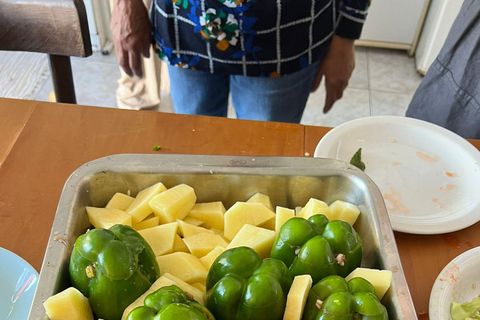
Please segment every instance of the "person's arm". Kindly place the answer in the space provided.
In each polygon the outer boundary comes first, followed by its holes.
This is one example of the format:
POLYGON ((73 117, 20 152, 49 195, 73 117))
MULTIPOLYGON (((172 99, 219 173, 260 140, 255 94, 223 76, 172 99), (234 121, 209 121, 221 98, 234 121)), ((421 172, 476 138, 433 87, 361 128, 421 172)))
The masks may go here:
POLYGON ((325 77, 326 95, 325 105, 323 112, 326 113, 332 108, 333 104, 343 96, 343 92, 347 86, 355 65, 354 52, 354 40, 359 38, 364 24, 370 0, 345 0, 340 9, 340 13, 334 35, 327 53, 321 62, 320 67, 311 90, 314 91, 318 88, 323 77, 325 77))
POLYGON ((141 0, 114 0, 114 7, 112 13, 111 25, 110 26, 116 54, 120 65, 125 72, 131 77, 135 75, 139 77, 143 77, 142 60, 142 55, 148 58, 150 54, 150 43, 152 28, 149 19, 148 13, 146 8, 141 0))

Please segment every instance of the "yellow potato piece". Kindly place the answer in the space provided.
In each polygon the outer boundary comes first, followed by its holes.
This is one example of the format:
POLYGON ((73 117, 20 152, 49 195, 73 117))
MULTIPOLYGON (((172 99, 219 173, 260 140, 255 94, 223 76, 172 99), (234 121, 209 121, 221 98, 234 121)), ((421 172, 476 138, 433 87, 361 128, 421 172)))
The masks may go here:
POLYGON ((149 201, 149 205, 155 214, 160 217, 160 222, 163 223, 173 222, 178 219, 182 219, 186 217, 188 213, 193 207, 196 201, 196 196, 193 188, 182 183, 155 196, 149 201))
POLYGON ((192 295, 196 301, 202 305, 204 305, 205 301, 205 292, 186 282, 172 275, 173 274, 165 273, 164 276, 174 281, 176 285, 184 291, 192 295))
POLYGON ((348 223, 353 226, 357 219, 360 214, 360 211, 357 206, 347 202, 338 200, 330 204, 329 208, 332 214, 332 220, 342 220, 348 223))
POLYGON ((231 241, 224 236, 224 231, 219 229, 213 228, 209 229, 215 234, 216 234, 222 237, 227 243, 231 241))
POLYGON ((184 237, 184 238, 192 236, 197 234, 204 233, 208 233, 213 234, 214 232, 210 230, 205 228, 192 225, 181 220, 177 220, 179 227, 178 231, 180 235, 184 237))
POLYGON ((245 224, 249 224, 254 226, 258 226, 268 222, 271 220, 274 224, 275 214, 263 205, 258 203, 254 203, 236 202, 225 214, 225 223, 224 234, 227 239, 232 240, 235 236, 245 224))
POLYGON ((206 285, 202 283, 195 283, 193 284, 192 285, 192 286, 198 289, 204 293, 205 295, 206 293, 206 285))
POLYGON ((200 220, 193 218, 187 216, 187 217, 184 218, 183 221, 190 224, 197 226, 200 226, 205 223, 201 220, 200 220))
POLYGON ((294 210, 278 206, 276 208, 275 226, 275 230, 278 234, 280 230, 284 223, 295 216, 295 212, 294 210))
POLYGON ((309 292, 312 286, 312 279, 310 275, 301 275, 295 277, 292 284, 287 297, 285 313, 284 314, 284 320, 301 320, 309 292))
POLYGON ((262 259, 269 257, 272 246, 275 239, 276 233, 273 231, 266 229, 246 224, 242 228, 236 235, 234 239, 228 245, 226 249, 229 249, 244 246, 250 247, 256 251, 262 259))
POLYGON ((379 300, 381 300, 390 287, 392 278, 392 272, 388 270, 381 270, 365 268, 357 268, 351 272, 344 280, 348 281, 353 278, 358 277, 363 278, 371 283, 374 287, 379 300))
POLYGON ((175 237, 177 234, 178 223, 175 222, 170 223, 151 228, 145 229, 138 231, 140 235, 144 238, 151 247, 155 255, 158 256, 173 252, 175 237))
POLYGON ((192 254, 181 252, 177 252, 165 255, 156 257, 162 275, 166 273, 169 273, 182 280, 188 283, 193 284, 191 283, 206 281, 207 276, 208 272, 206 269, 196 256, 192 254))
POLYGON ((204 256, 214 249, 214 248, 218 246, 222 247, 226 247, 228 244, 221 236, 213 234, 207 233, 201 233, 189 237, 185 237, 183 240, 188 248, 190 252, 199 258, 204 256))
MULTIPOLYGON (((126 320, 127 317, 130 312, 137 307, 142 306, 144 305, 144 301, 145 299, 148 295, 165 286, 176 285, 175 281, 171 280, 171 279, 164 276, 162 276, 154 282, 150 288, 142 295, 129 305, 124 311, 122 315, 122 319, 120 320, 126 320)), ((64 318, 67 319, 69 318, 64 318)))
POLYGON ((132 216, 132 222, 137 223, 141 221, 151 213, 153 212, 149 205, 149 201, 155 196, 167 190, 165 186, 162 183, 158 183, 145 189, 140 191, 126 211, 126 212, 132 216))
POLYGON ((50 297, 43 303, 43 305, 50 320, 63 320, 67 319, 72 320, 92 320, 94 319, 88 298, 84 297, 82 293, 75 288, 71 287, 50 297))
POLYGON ((221 254, 226 250, 225 247, 218 246, 216 247, 206 255, 202 257, 199 259, 202 264, 204 265, 207 270, 209 270, 211 266, 217 257, 221 254))
POLYGON ((273 207, 271 202, 269 196, 260 193, 256 193, 256 194, 249 198, 246 202, 249 203, 260 203, 264 205, 273 212, 273 207))
POLYGON ((124 211, 126 211, 131 204, 134 200, 134 198, 130 196, 120 193, 116 193, 107 204, 105 208, 112 208, 124 211))
POLYGON ((326 203, 322 201, 317 199, 311 198, 307 203, 303 209, 299 212, 297 216, 307 219, 314 215, 318 214, 322 214, 326 216, 331 222, 333 217, 327 204, 326 203))
POLYGON ((121 224, 125 225, 132 226, 132 220, 130 215, 120 210, 112 208, 104 208, 86 207, 87 214, 90 222, 95 228, 101 228, 108 229, 116 224, 121 224))
POLYGON ((176 233, 174 243, 173 252, 184 252, 188 253, 190 252, 188 248, 185 244, 182 238, 177 234, 176 233))
POLYGON ((264 223, 263 223, 258 226, 260 227, 274 231, 275 231, 276 215, 274 218, 270 219, 264 223))
POLYGON ((157 216, 153 216, 155 217, 148 218, 138 223, 133 225, 133 228, 137 231, 144 229, 151 228, 155 227, 159 225, 159 219, 157 216))
POLYGON ((218 202, 205 203, 201 203, 195 204, 188 214, 187 218, 192 218, 200 220, 204 222, 203 226, 206 228, 215 228, 223 231, 224 225, 224 215, 226 211, 224 206, 222 202, 218 201, 218 202))

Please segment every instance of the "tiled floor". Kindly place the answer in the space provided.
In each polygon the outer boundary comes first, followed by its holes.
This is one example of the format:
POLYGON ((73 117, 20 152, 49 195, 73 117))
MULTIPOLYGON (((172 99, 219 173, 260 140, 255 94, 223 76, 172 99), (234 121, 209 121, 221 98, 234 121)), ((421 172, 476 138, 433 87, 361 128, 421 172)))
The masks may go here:
MULTIPOLYGON (((347 121, 362 117, 378 115, 394 115, 403 116, 414 93, 422 78, 415 70, 414 59, 407 56, 406 52, 402 51, 357 47, 356 52, 356 67, 342 100, 338 101, 330 112, 326 115, 322 113, 325 96, 325 91, 323 86, 316 92, 310 95, 302 120, 302 124, 325 126, 336 126, 347 121)), ((115 92, 119 75, 118 64, 114 55, 104 56, 97 52, 87 59, 73 58, 72 63, 78 104, 108 107, 115 108, 115 92)), ((36 97, 37 100, 48 100, 49 94, 53 89, 49 75, 47 81, 36 97)), ((156 111, 170 112, 174 111, 168 96, 163 98, 161 106, 156 111)), ((230 107, 229 116, 234 117, 234 110, 230 107)))

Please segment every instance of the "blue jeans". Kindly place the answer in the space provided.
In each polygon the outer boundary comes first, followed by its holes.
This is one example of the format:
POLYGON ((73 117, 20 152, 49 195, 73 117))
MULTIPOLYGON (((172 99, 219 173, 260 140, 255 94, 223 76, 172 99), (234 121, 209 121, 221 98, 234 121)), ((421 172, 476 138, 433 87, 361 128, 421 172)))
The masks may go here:
POLYGON ((232 102, 239 119, 299 123, 301 119, 309 94, 319 66, 319 61, 293 74, 277 78, 252 77, 224 74, 213 74, 170 66, 168 67, 170 79, 171 95, 174 107, 176 113, 226 117, 228 108, 228 94, 231 93, 232 102))

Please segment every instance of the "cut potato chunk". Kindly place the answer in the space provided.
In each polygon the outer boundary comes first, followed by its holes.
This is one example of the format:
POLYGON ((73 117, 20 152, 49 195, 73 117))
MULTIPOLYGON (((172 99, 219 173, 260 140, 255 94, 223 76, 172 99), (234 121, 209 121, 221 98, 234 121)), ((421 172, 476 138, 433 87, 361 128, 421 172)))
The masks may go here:
POLYGON ((173 252, 175 237, 177 234, 178 222, 169 223, 152 228, 140 230, 139 233, 147 242, 151 247, 155 255, 158 256, 173 252))
POLYGON ((183 221, 190 224, 197 226, 200 226, 205 223, 201 220, 200 220, 193 218, 187 216, 187 217, 184 218, 183 221))
POLYGON ((226 211, 225 215, 224 234, 227 239, 232 240, 235 236, 245 224, 249 224, 254 226, 258 226, 268 222, 270 220, 274 221, 275 217, 274 213, 263 205, 258 203, 254 203, 236 202, 230 209, 226 211))
POLYGON ((342 220, 348 222, 352 227, 355 222, 360 214, 360 211, 357 206, 347 202, 338 200, 329 205, 333 220, 342 220))
POLYGON ((205 256, 199 259, 202 264, 204 265, 207 270, 209 270, 211 266, 217 257, 221 254, 226 250, 225 247, 223 247, 217 246, 205 256))
POLYGON ((107 204, 105 208, 112 208, 124 211, 126 211, 131 204, 134 200, 134 198, 130 196, 120 193, 116 193, 110 200, 107 204))
POLYGON ((94 318, 88 299, 80 291, 73 287, 71 287, 50 297, 43 303, 43 305, 50 320, 63 320, 67 319, 72 320, 93 320, 94 318))
POLYGON ((251 197, 247 200, 247 203, 259 203, 264 205, 273 212, 273 207, 271 202, 269 196, 259 193, 257 193, 251 197))
POLYGON ((213 228, 209 229, 216 234, 222 237, 227 243, 231 241, 224 236, 224 231, 219 229, 213 228))
POLYGON ((203 226, 206 228, 215 228, 223 231, 224 225, 224 215, 226 210, 222 202, 218 201, 219 202, 203 203, 195 204, 188 214, 187 218, 192 218, 200 220, 204 222, 203 226))
POLYGON ((197 282, 201 282, 206 281, 206 279, 208 272, 206 269, 196 256, 192 254, 181 252, 177 252, 161 256, 156 258, 162 275, 166 273, 169 273, 182 280, 186 282, 191 284, 197 282))
POLYGON ((137 231, 144 229, 151 228, 155 227, 159 225, 159 219, 157 216, 153 216, 155 217, 148 218, 138 223, 133 225, 133 228, 137 231))
POLYGON ((163 276, 168 278, 174 281, 176 285, 184 291, 191 294, 197 302, 198 302, 202 305, 204 305, 205 301, 205 295, 204 291, 201 290, 190 284, 189 284, 175 276, 171 274, 167 273, 163 275, 163 276))
POLYGON ((275 230, 278 234, 280 230, 284 223, 295 216, 295 214, 294 210, 278 206, 276 207, 275 224, 275 230))
POLYGON ((193 188, 182 183, 155 196, 149 201, 149 205, 155 214, 160 217, 160 222, 163 223, 173 222, 178 219, 182 219, 186 217, 188 213, 193 207, 196 201, 196 196, 193 188))
POLYGON ((391 284, 392 276, 392 272, 388 270, 381 270, 365 268, 357 268, 351 272, 344 280, 348 281, 353 278, 358 277, 363 278, 371 283, 374 287, 380 301, 389 288, 391 284))
POLYGON ((126 211, 126 212, 132 216, 132 222, 137 223, 141 221, 151 213, 153 212, 149 205, 149 201, 155 196, 167 190, 165 186, 161 183, 158 183, 141 191, 140 191, 126 211))
POLYGON ((86 207, 87 214, 90 222, 95 228, 101 228, 108 229, 116 224, 121 224, 125 225, 132 226, 132 221, 131 216, 123 211, 117 209, 111 208, 104 208, 86 207))
POLYGON ((177 234, 176 233, 174 243, 173 252, 184 252, 188 253, 190 252, 188 248, 185 244, 182 238, 177 234))
MULTIPOLYGON (((162 276, 158 279, 157 279, 147 291, 128 306, 124 311, 122 315, 122 319, 120 320, 126 320, 127 317, 130 312, 137 307, 142 306, 144 305, 144 301, 146 297, 150 294, 163 287, 172 285, 176 285, 175 281, 172 280, 164 276, 162 276)), ((67 319, 69 318, 64 318, 67 319)))
POLYGON ((312 277, 309 275, 301 275, 295 277, 292 284, 287 297, 285 313, 284 314, 284 320, 301 320, 305 306, 308 295, 312 285, 312 277))
POLYGON ((260 224, 259 227, 267 229, 274 231, 275 231, 276 216, 275 218, 270 219, 264 223, 260 224))
POLYGON ((205 228, 192 225, 181 220, 177 220, 179 227, 178 232, 179 230, 179 234, 185 238, 188 237, 198 234, 203 233, 207 233, 214 234, 214 232, 210 230, 205 228))
POLYGON ((228 245, 226 249, 229 249, 244 246, 250 247, 256 251, 262 259, 269 257, 272 246, 275 239, 276 233, 273 231, 266 229, 246 224, 242 228, 237 234, 233 240, 228 245))
POLYGON ((205 295, 206 293, 206 285, 202 283, 195 283, 193 284, 192 285, 192 286, 198 289, 204 293, 205 295))
POLYGON ((190 252, 199 258, 204 256, 214 249, 214 248, 218 246, 222 247, 226 247, 228 244, 221 236, 213 234, 207 233, 200 233, 189 237, 185 237, 183 240, 188 248, 190 252))
POLYGON ((331 222, 332 220, 332 215, 328 206, 325 202, 322 201, 317 199, 311 198, 307 203, 303 209, 299 212, 297 216, 307 219, 314 215, 318 214, 322 214, 326 216, 331 222))

